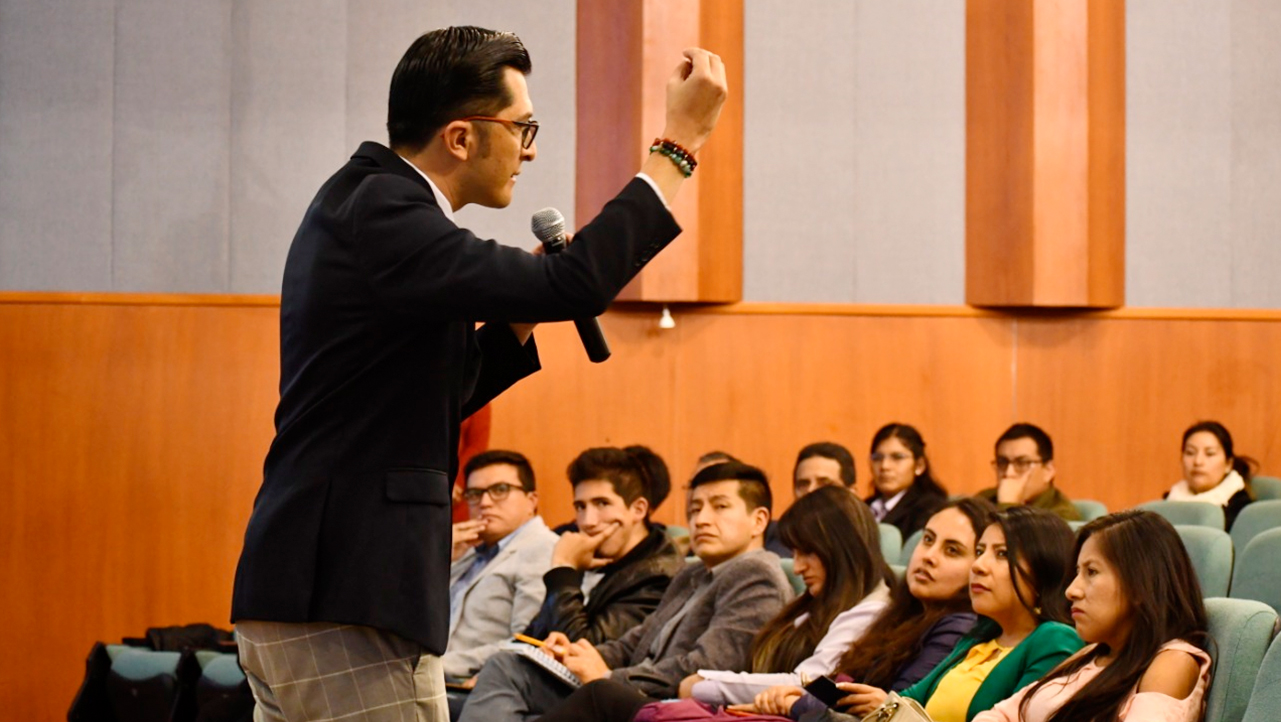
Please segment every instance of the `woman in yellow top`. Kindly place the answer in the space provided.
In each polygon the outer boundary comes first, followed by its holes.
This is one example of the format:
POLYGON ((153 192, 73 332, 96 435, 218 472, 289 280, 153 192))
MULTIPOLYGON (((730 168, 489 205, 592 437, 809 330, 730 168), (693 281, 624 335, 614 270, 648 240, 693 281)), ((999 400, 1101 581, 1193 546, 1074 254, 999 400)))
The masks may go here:
MULTIPOLYGON (((997 520, 984 530, 977 547, 978 556, 970 570, 970 591, 973 608, 980 618, 973 631, 958 644, 957 649, 924 678, 899 694, 920 701, 934 722, 966 722, 1041 677, 1084 645, 1071 625, 1065 590, 1072 576, 1074 536, 1067 524, 1059 516, 1023 505, 998 513, 997 520)), ((850 693, 837 706, 850 714, 829 711, 818 719, 844 722, 862 717, 883 703, 887 695, 884 690, 859 683, 841 683, 837 686, 850 693)))

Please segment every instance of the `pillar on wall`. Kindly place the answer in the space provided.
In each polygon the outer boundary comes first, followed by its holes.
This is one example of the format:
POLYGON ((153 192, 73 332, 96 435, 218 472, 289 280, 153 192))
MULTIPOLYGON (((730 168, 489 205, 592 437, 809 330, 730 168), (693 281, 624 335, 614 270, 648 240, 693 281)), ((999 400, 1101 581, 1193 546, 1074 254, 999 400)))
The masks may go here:
POLYGON ((652 139, 664 130, 666 82, 686 47, 699 46, 718 54, 725 62, 730 90, 718 126, 699 156, 699 168, 673 203, 673 212, 684 230, 680 238, 661 254, 620 294, 619 301, 732 302, 742 299, 743 0, 580 0, 577 7, 577 152, 576 205, 578 226, 592 219, 643 162, 652 139))
POLYGON ((966 252, 966 298, 970 305, 983 306, 1107 308, 1123 305, 1125 268, 1125 4, 1123 0, 968 0, 966 26, 967 157, 966 252))

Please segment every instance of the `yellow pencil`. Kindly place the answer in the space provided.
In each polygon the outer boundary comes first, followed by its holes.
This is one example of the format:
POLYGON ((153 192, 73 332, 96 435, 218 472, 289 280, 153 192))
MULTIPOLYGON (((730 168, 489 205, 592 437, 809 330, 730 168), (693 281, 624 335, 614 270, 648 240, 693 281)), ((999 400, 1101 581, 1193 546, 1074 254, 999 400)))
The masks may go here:
POLYGON ((545 646, 544 642, 534 638, 519 633, 514 635, 515 640, 536 646, 541 648, 545 646))

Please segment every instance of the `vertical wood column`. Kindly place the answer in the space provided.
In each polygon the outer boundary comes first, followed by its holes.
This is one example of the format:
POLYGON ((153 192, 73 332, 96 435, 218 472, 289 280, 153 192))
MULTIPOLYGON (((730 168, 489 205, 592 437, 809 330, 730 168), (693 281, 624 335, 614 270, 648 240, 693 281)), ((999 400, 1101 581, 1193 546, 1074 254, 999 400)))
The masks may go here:
POLYGON ((1104 308, 1123 305, 1125 269, 1125 0, 967 0, 967 165, 966 296, 970 305, 987 306, 1104 308))
POLYGON ((665 83, 687 47, 700 46, 720 55, 726 64, 730 93, 718 125, 708 144, 698 153, 699 168, 682 189, 671 209, 684 230, 681 236, 659 256, 620 294, 620 301, 729 302, 741 300, 742 270, 743 0, 579 0, 577 12, 577 134, 576 226, 589 222, 641 166, 651 141, 665 128, 665 83))

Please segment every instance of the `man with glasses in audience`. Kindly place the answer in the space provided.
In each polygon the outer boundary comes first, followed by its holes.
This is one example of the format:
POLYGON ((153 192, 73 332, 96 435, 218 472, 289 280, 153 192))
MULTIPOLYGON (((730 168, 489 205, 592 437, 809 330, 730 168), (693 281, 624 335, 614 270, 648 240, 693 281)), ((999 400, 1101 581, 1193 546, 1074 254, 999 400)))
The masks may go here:
POLYGON ((1048 434, 1040 428, 1030 423, 1016 423, 1003 433, 996 443, 993 465, 998 486, 980 491, 976 496, 992 502, 1002 509, 1018 505, 1025 505, 1047 510, 1068 521, 1082 520, 1079 511, 1068 497, 1054 485, 1056 471, 1053 462, 1053 444, 1048 434))
POLYGON ((492 450, 477 455, 465 465, 466 488, 463 494, 473 518, 453 525, 453 546, 449 585, 449 639, 442 660, 446 680, 469 688, 484 662, 516 634, 524 631, 541 607, 545 592, 542 575, 550 569, 552 553, 558 539, 537 514, 538 500, 532 468, 524 456, 514 451, 492 450))

